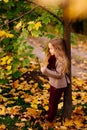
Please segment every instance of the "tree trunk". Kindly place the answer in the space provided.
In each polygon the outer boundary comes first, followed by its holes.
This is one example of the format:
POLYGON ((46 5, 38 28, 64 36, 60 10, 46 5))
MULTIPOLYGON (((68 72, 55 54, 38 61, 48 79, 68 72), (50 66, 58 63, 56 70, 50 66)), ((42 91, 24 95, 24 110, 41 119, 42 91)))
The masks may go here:
MULTIPOLYGON (((62 117, 63 119, 67 118, 71 118, 72 108, 72 96, 71 83, 70 86, 69 84, 67 88, 66 86, 66 89, 64 93, 64 97, 63 110, 62 117)), ((64 30, 64 36, 65 44, 67 52, 67 57, 68 55, 70 66, 69 64, 69 68, 70 72, 69 77, 71 81, 71 51, 70 36, 70 31, 71 33, 70 28, 70 24, 65 18, 64 23, 63 28, 64 26, 63 30, 64 28, 63 32, 64 30)))

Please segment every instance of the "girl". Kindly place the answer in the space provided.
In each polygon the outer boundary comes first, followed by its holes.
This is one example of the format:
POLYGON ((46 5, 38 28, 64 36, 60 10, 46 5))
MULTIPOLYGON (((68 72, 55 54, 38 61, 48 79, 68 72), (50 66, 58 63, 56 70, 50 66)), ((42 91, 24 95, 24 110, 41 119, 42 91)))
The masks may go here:
POLYGON ((60 38, 55 38, 57 39, 53 39, 49 42, 48 46, 48 50, 46 58, 44 63, 46 64, 47 62, 47 65, 43 66, 41 66, 41 72, 46 75, 49 79, 50 89, 49 107, 47 119, 50 122, 52 122, 54 119, 56 115, 57 111, 58 104, 62 95, 62 94, 67 86, 67 83, 70 83, 70 81, 66 74, 69 73, 68 68, 69 68, 68 59, 66 55, 64 45, 64 41, 60 38))

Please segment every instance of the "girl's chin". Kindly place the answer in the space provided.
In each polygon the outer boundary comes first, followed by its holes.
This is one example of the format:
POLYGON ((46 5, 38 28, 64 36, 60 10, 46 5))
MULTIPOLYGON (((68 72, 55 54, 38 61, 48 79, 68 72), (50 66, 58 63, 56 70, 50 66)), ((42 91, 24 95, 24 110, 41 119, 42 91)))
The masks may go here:
POLYGON ((51 54, 52 57, 54 54, 51 54))

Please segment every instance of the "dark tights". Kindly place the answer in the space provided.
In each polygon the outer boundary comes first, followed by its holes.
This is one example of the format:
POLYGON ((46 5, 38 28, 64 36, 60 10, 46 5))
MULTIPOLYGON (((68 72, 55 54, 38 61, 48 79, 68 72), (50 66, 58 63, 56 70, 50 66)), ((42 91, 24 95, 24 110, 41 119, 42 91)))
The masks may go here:
POLYGON ((61 88, 57 89, 55 87, 51 86, 50 87, 50 92, 49 105, 48 115, 47 119, 50 123, 51 122, 53 121, 55 117, 57 112, 58 104, 62 95, 63 91, 64 93, 65 88, 61 88))

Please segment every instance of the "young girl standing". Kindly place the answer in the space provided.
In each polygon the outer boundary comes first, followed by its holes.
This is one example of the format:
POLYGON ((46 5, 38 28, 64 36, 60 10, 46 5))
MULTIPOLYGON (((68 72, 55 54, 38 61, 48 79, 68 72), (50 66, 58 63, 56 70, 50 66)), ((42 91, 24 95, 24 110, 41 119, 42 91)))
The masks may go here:
POLYGON ((55 38, 57 39, 53 39, 49 42, 48 46, 48 50, 47 54, 44 65, 45 64, 47 63, 47 65, 41 66, 41 72, 46 75, 49 79, 50 89, 49 107, 47 119, 50 123, 51 122, 53 121, 55 117, 57 112, 58 104, 62 95, 62 94, 67 86, 67 83, 70 83, 69 79, 66 74, 69 73, 68 67, 69 69, 68 59, 65 52, 64 41, 60 38, 55 38))

